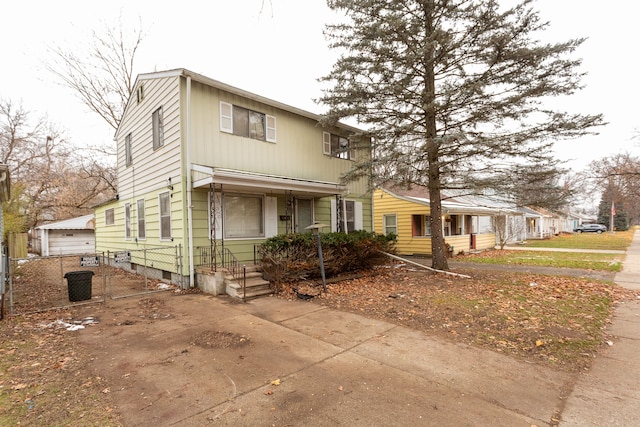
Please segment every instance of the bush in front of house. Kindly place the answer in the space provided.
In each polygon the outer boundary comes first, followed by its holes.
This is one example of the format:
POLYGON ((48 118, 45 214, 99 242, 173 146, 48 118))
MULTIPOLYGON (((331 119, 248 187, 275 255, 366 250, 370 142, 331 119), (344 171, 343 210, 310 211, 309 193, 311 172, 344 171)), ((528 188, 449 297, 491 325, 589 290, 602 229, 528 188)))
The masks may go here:
MULTIPOLYGON (((383 235, 372 232, 362 231, 358 231, 350 233, 320 233, 325 274, 326 278, 368 269, 387 262, 387 257, 382 252, 394 253, 395 247, 396 235, 383 235)), ((263 270, 265 278, 278 286, 283 283, 320 277, 317 237, 310 233, 278 235, 267 240, 260 246, 260 252, 263 270)))

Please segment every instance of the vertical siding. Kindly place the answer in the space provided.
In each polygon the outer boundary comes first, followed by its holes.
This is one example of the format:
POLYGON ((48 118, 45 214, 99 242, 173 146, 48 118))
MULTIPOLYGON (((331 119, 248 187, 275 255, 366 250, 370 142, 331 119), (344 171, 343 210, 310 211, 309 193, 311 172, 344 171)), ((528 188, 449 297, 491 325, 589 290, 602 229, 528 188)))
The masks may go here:
MULTIPOLYGON (((266 174, 329 182, 338 182, 341 176, 350 170, 354 162, 322 154, 322 129, 316 121, 214 88, 195 82, 192 85, 191 132, 192 138, 191 157, 195 163, 207 166, 249 171, 266 174), (273 143, 234 135, 220 131, 219 110, 220 101, 226 102, 276 117, 277 142, 273 143)), ((368 193, 367 180, 363 179, 348 185, 351 194, 361 197, 368 193)), ((365 150, 360 151, 357 156, 365 156, 365 150)))

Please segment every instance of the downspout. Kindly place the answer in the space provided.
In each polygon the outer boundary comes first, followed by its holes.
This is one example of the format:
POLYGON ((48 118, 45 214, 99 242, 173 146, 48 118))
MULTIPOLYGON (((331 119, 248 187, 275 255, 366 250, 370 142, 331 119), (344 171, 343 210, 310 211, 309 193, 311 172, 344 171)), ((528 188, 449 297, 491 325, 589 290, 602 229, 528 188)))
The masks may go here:
POLYGON ((192 194, 191 157, 190 153, 191 141, 191 77, 187 75, 186 104, 187 109, 186 120, 187 124, 186 135, 186 155, 187 177, 187 200, 188 242, 189 266, 189 283, 190 287, 195 287, 194 261, 193 246, 193 228, 192 205, 192 194))

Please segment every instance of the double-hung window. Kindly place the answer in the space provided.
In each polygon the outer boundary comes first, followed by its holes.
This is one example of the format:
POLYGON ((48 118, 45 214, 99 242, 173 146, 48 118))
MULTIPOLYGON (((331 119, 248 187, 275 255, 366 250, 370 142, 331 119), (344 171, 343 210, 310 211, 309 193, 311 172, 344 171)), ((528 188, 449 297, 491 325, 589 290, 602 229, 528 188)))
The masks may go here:
POLYGON ((124 205, 125 215, 125 239, 131 239, 131 206, 128 202, 124 205))
POLYGON ((105 225, 110 226, 108 225, 113 225, 115 224, 115 220, 114 209, 115 208, 105 209, 105 225))
POLYGON ((144 199, 139 199, 141 200, 137 200, 137 222, 138 228, 137 235, 138 239, 142 240, 146 239, 146 231, 145 208, 145 203, 144 199))
POLYGON ((250 109, 224 102, 220 102, 220 127, 221 131, 244 137, 270 142, 276 142, 276 118, 250 109))
POLYGON ((327 132, 323 132, 323 153, 326 155, 343 159, 356 160, 356 152, 355 148, 348 137, 338 135, 327 132))
POLYGON ((152 122, 153 144, 153 150, 158 149, 164 145, 164 139, 163 116, 163 110, 162 105, 152 113, 152 122))
POLYGON ((387 215, 383 215, 383 226, 384 234, 387 235, 392 234, 397 235, 397 215, 395 214, 389 214, 387 215))
POLYGON ((171 209, 170 192, 159 193, 159 204, 160 226, 160 240, 171 240, 171 209))

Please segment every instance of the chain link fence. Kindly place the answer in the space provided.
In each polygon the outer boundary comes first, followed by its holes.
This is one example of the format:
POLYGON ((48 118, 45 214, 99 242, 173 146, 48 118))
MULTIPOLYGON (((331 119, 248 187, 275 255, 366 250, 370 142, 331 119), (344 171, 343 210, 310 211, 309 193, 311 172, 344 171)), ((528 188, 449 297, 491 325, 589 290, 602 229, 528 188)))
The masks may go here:
POLYGON ((104 266, 100 262, 102 254, 89 254, 85 255, 14 258, 9 258, 9 301, 11 314, 24 314, 91 302, 103 302, 105 295, 104 266))
POLYGON ((105 264, 110 267, 107 271, 107 290, 110 298, 119 298, 157 291, 180 288, 184 287, 184 279, 181 273, 182 269, 182 260, 181 245, 171 247, 161 247, 111 252, 107 252, 105 264))
POLYGON ((9 258, 8 299, 11 315, 24 314, 89 303, 104 302, 106 298, 118 298, 174 289, 183 286, 181 246, 172 247, 152 248, 90 254, 51 256, 45 257, 9 258))

